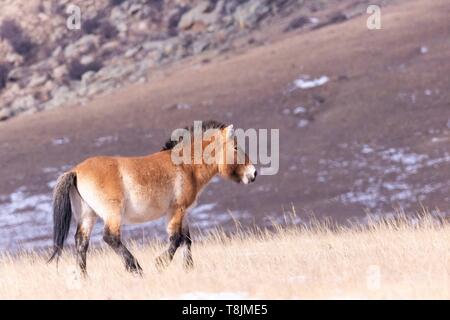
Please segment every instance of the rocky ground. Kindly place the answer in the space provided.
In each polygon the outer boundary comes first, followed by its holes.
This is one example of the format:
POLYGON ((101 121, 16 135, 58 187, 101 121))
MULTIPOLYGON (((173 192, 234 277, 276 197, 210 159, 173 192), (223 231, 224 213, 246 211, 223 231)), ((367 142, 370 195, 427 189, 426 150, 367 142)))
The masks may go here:
POLYGON ((90 0, 58 1, 30 0, 3 1, 0 5, 0 121, 25 113, 31 113, 70 104, 86 104, 92 97, 135 82, 146 82, 150 74, 157 68, 206 52, 213 56, 226 52, 262 44, 268 39, 259 30, 278 21, 282 30, 321 28, 331 23, 341 22, 365 12, 368 1, 243 0, 90 0), (69 5, 77 5, 81 10, 81 30, 71 30, 66 26, 70 16, 69 5))

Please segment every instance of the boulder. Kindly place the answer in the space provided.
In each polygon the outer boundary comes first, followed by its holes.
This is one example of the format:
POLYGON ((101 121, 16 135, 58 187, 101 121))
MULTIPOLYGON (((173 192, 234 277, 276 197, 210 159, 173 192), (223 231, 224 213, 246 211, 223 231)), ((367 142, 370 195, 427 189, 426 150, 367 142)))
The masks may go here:
POLYGON ((62 106, 63 105, 68 103, 77 101, 77 97, 76 93, 72 90, 70 90, 67 86, 63 85, 64 86, 59 86, 54 88, 51 93, 52 99, 50 100, 44 105, 44 109, 51 109, 62 106))
POLYGON ((94 55, 85 55, 81 57, 80 62, 81 64, 86 65, 93 63, 95 60, 95 59, 94 55))
POLYGON ((21 112, 25 111, 34 107, 37 103, 36 99, 30 94, 31 95, 27 95, 20 97, 16 98, 11 105, 10 108, 13 114, 17 114, 21 112))
POLYGON ((87 85, 88 84, 92 82, 93 82, 94 78, 95 78, 96 72, 92 71, 85 72, 82 76, 81 82, 87 85))
POLYGON ((30 72, 29 72, 28 68, 23 67, 19 67, 11 70, 8 74, 8 81, 16 82, 24 80, 25 78, 29 76, 30 72))
POLYGON ((254 28, 260 21, 260 20, 272 12, 272 8, 270 4, 270 0, 251 0, 237 7, 235 14, 234 12, 234 17, 237 22, 242 29, 247 28, 254 28))
POLYGON ((10 52, 8 53, 7 53, 5 58, 3 59, 7 62, 12 64, 16 66, 21 65, 24 61, 24 60, 23 56, 18 54, 14 52, 10 52))
POLYGON ((37 87, 42 85, 46 82, 48 78, 47 74, 43 73, 45 74, 34 74, 32 75, 28 84, 28 87, 32 88, 37 87))
POLYGON ((306 16, 300 16, 296 18, 295 18, 289 22, 289 23, 285 29, 284 31, 286 32, 301 28, 307 25, 312 22, 311 21, 310 18, 306 16))
POLYGON ((100 37, 96 35, 90 34, 82 37, 78 40, 75 42, 68 45, 64 50, 64 57, 67 59, 73 59, 81 56, 96 48, 98 48, 100 41, 100 37))
POLYGON ((125 58, 130 58, 136 55, 142 48, 142 46, 140 45, 133 47, 127 50, 124 55, 125 58))
POLYGON ((53 50, 52 54, 51 54, 53 58, 55 58, 59 57, 59 56, 62 52, 62 48, 63 47, 59 46, 57 47, 53 50))
POLYGON ((199 54, 206 50, 211 44, 210 40, 208 38, 204 37, 201 38, 194 42, 192 46, 193 54, 199 54))
POLYGON ((0 121, 4 121, 8 119, 13 116, 13 113, 11 109, 9 108, 4 107, 0 109, 0 121))
POLYGON ((63 79, 68 73, 68 69, 66 65, 61 65, 57 67, 53 70, 53 71, 52 75, 55 80, 59 82, 63 80, 63 79))
POLYGON ((211 5, 210 1, 202 1, 196 6, 192 9, 183 14, 178 24, 178 28, 181 30, 186 30, 191 28, 195 24, 200 23, 207 26, 218 21, 220 17, 220 12, 223 7, 224 1, 222 0, 215 5, 214 10, 211 10, 211 5))
POLYGON ((184 14, 189 11, 190 7, 186 6, 178 6, 168 14, 167 27, 169 36, 175 36, 179 33, 177 29, 181 19, 184 14))
POLYGON ((143 8, 143 5, 140 3, 133 3, 135 4, 131 4, 128 10, 128 14, 131 15, 135 15, 140 12, 143 8))

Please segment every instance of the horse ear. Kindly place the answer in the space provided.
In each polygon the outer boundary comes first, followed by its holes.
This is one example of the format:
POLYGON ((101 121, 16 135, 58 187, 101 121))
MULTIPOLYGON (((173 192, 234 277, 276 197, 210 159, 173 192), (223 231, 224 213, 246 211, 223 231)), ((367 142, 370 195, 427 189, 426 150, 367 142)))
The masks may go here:
POLYGON ((227 138, 232 138, 234 135, 234 131, 233 124, 232 124, 228 126, 224 129, 224 130, 226 134, 227 138))

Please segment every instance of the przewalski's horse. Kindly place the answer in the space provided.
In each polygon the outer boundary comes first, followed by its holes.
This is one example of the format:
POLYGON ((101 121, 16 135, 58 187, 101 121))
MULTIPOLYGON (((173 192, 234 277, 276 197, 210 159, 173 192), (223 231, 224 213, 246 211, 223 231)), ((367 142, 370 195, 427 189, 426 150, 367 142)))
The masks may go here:
MULTIPOLYGON (((82 274, 86 274, 86 253, 88 249, 90 235, 98 216, 104 221, 103 239, 123 260, 128 271, 140 273, 142 270, 138 262, 121 241, 121 224, 133 224, 146 222, 167 215, 168 221, 167 229, 170 244, 167 250, 156 259, 157 266, 164 267, 169 264, 180 245, 185 244, 184 265, 187 269, 193 265, 190 234, 187 213, 195 205, 198 195, 213 177, 217 175, 246 184, 255 180, 257 173, 247 154, 237 146, 232 127, 215 121, 202 122, 201 133, 206 132, 210 129, 216 129, 216 139, 212 140, 219 145, 218 151, 213 152, 214 156, 222 161, 204 161, 175 164, 170 154, 186 142, 181 139, 177 141, 169 140, 160 152, 141 157, 94 157, 86 160, 60 176, 54 190, 53 210, 54 226, 54 251, 49 261, 59 257, 68 234, 72 215, 77 224, 75 239, 78 266, 82 274), (234 161, 224 161, 226 156, 233 155, 234 161)), ((202 152, 213 142, 203 139, 201 143, 202 152)), ((189 132, 196 131, 190 126, 189 132)))

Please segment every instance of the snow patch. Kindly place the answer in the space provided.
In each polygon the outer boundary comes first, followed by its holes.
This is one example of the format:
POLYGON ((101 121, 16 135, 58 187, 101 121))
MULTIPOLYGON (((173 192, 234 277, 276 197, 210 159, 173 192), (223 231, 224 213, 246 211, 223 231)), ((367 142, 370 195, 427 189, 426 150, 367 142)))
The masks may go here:
POLYGON ((429 51, 428 47, 424 46, 421 46, 420 51, 421 54, 427 54, 429 51))
POLYGON ((365 144, 364 146, 363 144, 363 147, 361 151, 364 154, 369 154, 375 151, 369 146, 365 144))
POLYGON ((103 145, 115 142, 119 141, 118 140, 118 136, 116 135, 112 136, 105 136, 97 138, 94 143, 97 147, 103 146, 103 145))
POLYGON ((297 88, 304 89, 309 89, 321 86, 327 83, 330 79, 326 76, 322 76, 316 79, 312 79, 311 80, 309 76, 302 76, 304 77, 298 79, 294 81, 294 83, 297 88))
POLYGON ((305 113, 307 111, 306 108, 303 107, 303 106, 299 106, 297 107, 293 110, 293 114, 296 115, 301 113, 305 113))
POLYGON ((55 145, 61 145, 66 144, 70 142, 70 139, 66 137, 61 137, 63 138, 58 138, 52 139, 52 144, 55 145))
POLYGON ((439 154, 419 154, 411 151, 407 148, 388 148, 377 146, 362 145, 355 148, 361 151, 355 153, 350 161, 342 159, 324 160, 318 161, 322 167, 326 166, 326 170, 320 170, 316 178, 320 182, 326 181, 327 176, 358 171, 358 177, 354 180, 353 187, 349 191, 338 196, 338 200, 344 204, 359 204, 379 212, 383 209, 398 205, 404 208, 423 200, 436 191, 445 192, 446 186, 432 180, 432 174, 429 181, 417 181, 417 174, 425 170, 431 170, 436 167, 450 162, 450 154, 446 152, 439 154))
POLYGON ((300 128, 304 128, 304 127, 308 126, 309 122, 309 121, 305 119, 301 119, 298 123, 297 126, 300 128))
POLYGON ((195 207, 190 210, 190 214, 193 216, 202 216, 212 210, 216 205, 216 203, 209 203, 205 204, 202 204, 195 207))
POLYGON ((0 249, 9 249, 16 248, 20 246, 27 247, 27 241, 34 239, 34 243, 29 248, 40 245, 50 245, 50 234, 52 202, 50 195, 42 194, 32 194, 23 187, 21 187, 8 196, 3 196, 0 205, 0 226, 3 235, 0 239, 0 249))
POLYGON ((211 180, 210 183, 216 184, 214 183, 219 183, 221 180, 218 176, 214 176, 211 180))
POLYGON ((49 189, 53 189, 56 185, 57 184, 57 180, 51 180, 53 181, 49 181, 47 184, 47 185, 49 189))
POLYGON ((191 105, 184 103, 180 103, 176 104, 176 109, 179 110, 188 110, 192 108, 191 105))

